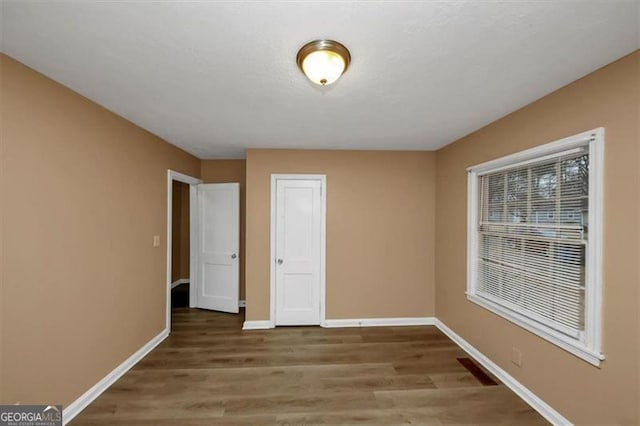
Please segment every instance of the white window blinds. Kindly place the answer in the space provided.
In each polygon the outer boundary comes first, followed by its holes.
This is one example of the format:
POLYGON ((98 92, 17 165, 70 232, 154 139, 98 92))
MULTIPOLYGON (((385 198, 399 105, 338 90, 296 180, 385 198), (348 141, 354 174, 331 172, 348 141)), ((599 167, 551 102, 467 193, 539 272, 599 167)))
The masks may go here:
POLYGON ((589 158, 588 147, 583 147, 479 176, 478 255, 476 294, 517 312, 573 338, 579 338, 584 328, 585 284, 585 250, 588 240, 589 182, 589 158))
POLYGON ((537 335, 596 366, 605 358, 601 351, 602 333, 602 243, 604 140, 604 128, 598 128, 473 166, 468 169, 467 230, 467 296, 468 300, 537 335))

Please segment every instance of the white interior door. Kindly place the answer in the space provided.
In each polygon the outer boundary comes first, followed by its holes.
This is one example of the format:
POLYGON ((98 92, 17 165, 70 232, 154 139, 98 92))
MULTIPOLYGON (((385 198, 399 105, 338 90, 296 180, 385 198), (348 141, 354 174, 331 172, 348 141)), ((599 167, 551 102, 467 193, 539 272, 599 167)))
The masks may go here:
POLYGON ((320 325, 321 269, 322 217, 321 180, 277 179, 276 183, 275 212, 276 217, 275 230, 276 237, 275 244, 275 325, 320 325))
POLYGON ((234 313, 239 313, 239 183, 227 183, 225 184, 198 184, 198 210, 199 232, 197 257, 198 261, 198 272, 196 302, 196 307, 201 308, 234 313))

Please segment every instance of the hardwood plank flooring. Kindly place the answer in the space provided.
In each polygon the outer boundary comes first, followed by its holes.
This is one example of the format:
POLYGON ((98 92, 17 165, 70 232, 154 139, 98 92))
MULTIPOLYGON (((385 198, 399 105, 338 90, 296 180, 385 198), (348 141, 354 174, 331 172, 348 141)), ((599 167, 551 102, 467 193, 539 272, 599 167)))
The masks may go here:
POLYGON ((466 424, 502 424, 535 425, 548 424, 543 418, 495 378, 496 386, 485 386, 457 359, 468 356, 436 328, 431 326, 324 329, 317 327, 280 327, 273 330, 242 331, 243 316, 177 307, 173 311, 172 334, 121 378, 69 424, 74 426, 91 425, 160 425, 191 426, 214 425, 331 424, 412 424, 435 425, 466 424))

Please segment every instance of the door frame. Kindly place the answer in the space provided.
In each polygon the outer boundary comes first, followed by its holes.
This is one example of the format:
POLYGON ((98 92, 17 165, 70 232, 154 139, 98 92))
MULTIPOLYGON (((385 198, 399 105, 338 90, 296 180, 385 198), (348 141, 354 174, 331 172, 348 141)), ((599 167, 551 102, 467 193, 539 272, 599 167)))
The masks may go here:
POLYGON ((314 180, 320 182, 321 190, 321 212, 320 249, 320 327, 326 327, 326 196, 327 190, 326 175, 320 174, 271 174, 271 199, 270 238, 270 322, 272 327, 275 327, 276 301, 275 295, 276 285, 276 272, 275 268, 276 260, 276 210, 277 180, 314 180))
POLYGON ((170 333, 171 327, 171 300, 172 268, 172 227, 173 205, 173 182, 178 181, 189 185, 189 198, 190 216, 189 220, 190 228, 190 282, 189 291, 190 307, 195 306, 195 289, 197 286, 195 272, 197 267, 195 245, 197 242, 198 229, 197 216, 197 190, 196 185, 201 184, 203 180, 169 169, 167 172, 167 230, 166 243, 167 247, 166 266, 166 328, 170 333))

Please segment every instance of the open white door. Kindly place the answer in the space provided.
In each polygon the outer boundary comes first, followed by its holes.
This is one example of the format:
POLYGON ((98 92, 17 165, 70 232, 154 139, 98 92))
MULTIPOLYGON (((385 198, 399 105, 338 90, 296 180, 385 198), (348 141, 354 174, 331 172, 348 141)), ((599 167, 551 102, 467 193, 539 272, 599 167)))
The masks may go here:
POLYGON ((198 251, 196 307, 201 308, 233 313, 239 313, 239 183, 229 183, 225 184, 198 184, 198 222, 199 226, 198 245, 198 251))

